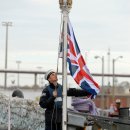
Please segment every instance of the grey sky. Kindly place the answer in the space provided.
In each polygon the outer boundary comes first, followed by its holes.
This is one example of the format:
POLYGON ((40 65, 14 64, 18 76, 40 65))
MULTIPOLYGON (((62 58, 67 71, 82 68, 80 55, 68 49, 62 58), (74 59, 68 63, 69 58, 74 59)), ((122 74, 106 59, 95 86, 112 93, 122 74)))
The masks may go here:
MULTIPOLYGON (((0 0, 0 22, 9 21, 13 22, 13 26, 9 28, 9 59, 8 66, 13 68, 17 67, 16 66, 15 60, 21 60, 24 67, 22 68, 29 68, 29 66, 36 68, 36 66, 44 64, 46 69, 56 64, 57 53, 59 40, 60 24, 61 20, 60 17, 61 13, 60 12, 58 0, 0 0)), ((88 63, 93 72, 95 67, 92 65, 93 61, 92 57, 97 54, 105 56, 109 47, 113 56, 116 57, 119 55, 125 55, 126 58, 123 58, 124 62, 129 68, 130 66, 129 52, 130 48, 130 0, 73 0, 73 4, 70 13, 70 19, 75 32, 76 37, 80 48, 83 55, 88 51, 88 63)), ((1 63, 0 68, 4 68, 5 32, 5 28, 1 24, 0 29, 0 57, 1 63)), ((129 71, 123 71, 124 73, 129 71)))
MULTIPOLYGON (((130 47, 128 47, 130 40, 129 33, 130 35, 130 1, 128 0, 88 0, 73 0, 73 4, 72 8, 70 12, 70 19, 74 28, 77 39, 82 49, 87 50, 103 50, 109 47, 114 51, 129 51, 130 47)), ((1 1, 0 8, 0 17, 1 21, 12 21, 14 26, 10 28, 10 39, 12 44, 11 49, 21 51, 22 49, 25 50, 41 51, 46 50, 57 50, 57 45, 59 33, 60 15, 60 11, 59 7, 58 0, 18 0, 5 0, 1 1), (47 44, 46 47, 43 45, 47 44)), ((2 42, 0 42, 4 44, 4 28, 1 28, 2 42)))

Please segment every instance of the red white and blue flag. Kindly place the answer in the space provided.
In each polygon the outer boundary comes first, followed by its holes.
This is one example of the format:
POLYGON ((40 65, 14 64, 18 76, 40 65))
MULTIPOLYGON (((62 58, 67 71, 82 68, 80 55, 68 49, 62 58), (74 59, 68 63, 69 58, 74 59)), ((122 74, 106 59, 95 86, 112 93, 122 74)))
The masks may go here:
POLYGON ((99 93, 100 89, 99 85, 93 80, 92 76, 89 71, 86 65, 82 55, 81 54, 80 50, 75 37, 73 29, 69 20, 67 27, 67 31, 68 35, 67 36, 68 46, 67 61, 69 65, 69 70, 71 75, 74 79, 77 84, 83 89, 87 91, 87 92, 91 94, 91 98, 93 98, 99 93))

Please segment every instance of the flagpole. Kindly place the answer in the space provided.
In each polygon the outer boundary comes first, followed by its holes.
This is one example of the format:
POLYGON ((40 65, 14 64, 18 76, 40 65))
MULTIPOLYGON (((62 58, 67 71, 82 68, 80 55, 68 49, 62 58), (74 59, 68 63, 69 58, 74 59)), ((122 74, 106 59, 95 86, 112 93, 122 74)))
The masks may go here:
POLYGON ((63 90, 63 104, 62 109, 63 107, 62 118, 62 130, 67 130, 67 29, 68 17, 69 11, 71 7, 72 3, 72 0, 59 0, 60 8, 62 12, 63 16, 63 26, 64 30, 63 35, 64 36, 63 41, 63 54, 62 69, 62 73, 64 74, 62 74, 63 90))

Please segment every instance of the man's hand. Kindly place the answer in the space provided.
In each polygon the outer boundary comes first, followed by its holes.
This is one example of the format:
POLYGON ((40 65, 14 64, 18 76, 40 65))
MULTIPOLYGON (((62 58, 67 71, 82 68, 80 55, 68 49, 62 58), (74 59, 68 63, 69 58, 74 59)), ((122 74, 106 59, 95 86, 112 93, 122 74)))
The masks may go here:
POLYGON ((57 92, 56 88, 53 92, 53 96, 56 97, 57 97, 57 92))
POLYGON ((53 85, 56 87, 57 87, 57 81, 52 83, 54 84, 53 85))

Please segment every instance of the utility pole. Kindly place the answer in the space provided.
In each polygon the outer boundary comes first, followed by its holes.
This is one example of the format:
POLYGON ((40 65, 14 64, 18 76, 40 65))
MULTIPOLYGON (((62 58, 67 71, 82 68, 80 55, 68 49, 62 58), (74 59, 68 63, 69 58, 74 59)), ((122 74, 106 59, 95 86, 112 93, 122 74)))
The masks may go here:
POLYGON ((64 28, 63 32, 64 30, 63 34, 64 38, 63 39, 63 55, 62 64, 63 62, 62 66, 62 70, 63 74, 62 77, 63 81, 62 79, 63 83, 63 108, 62 106, 63 110, 62 115, 63 115, 62 122, 62 130, 67 130, 67 31, 68 15, 72 5, 72 0, 59 0, 60 9, 61 9, 63 16, 63 30, 64 28))
MULTIPOLYGON (((6 40, 5 45, 5 71, 7 69, 8 65, 8 27, 11 26, 12 26, 12 22, 2 22, 2 26, 5 26, 6 28, 6 37, 5 42, 6 40)), ((7 73, 5 72, 4 84, 5 90, 7 87, 7 73)))

